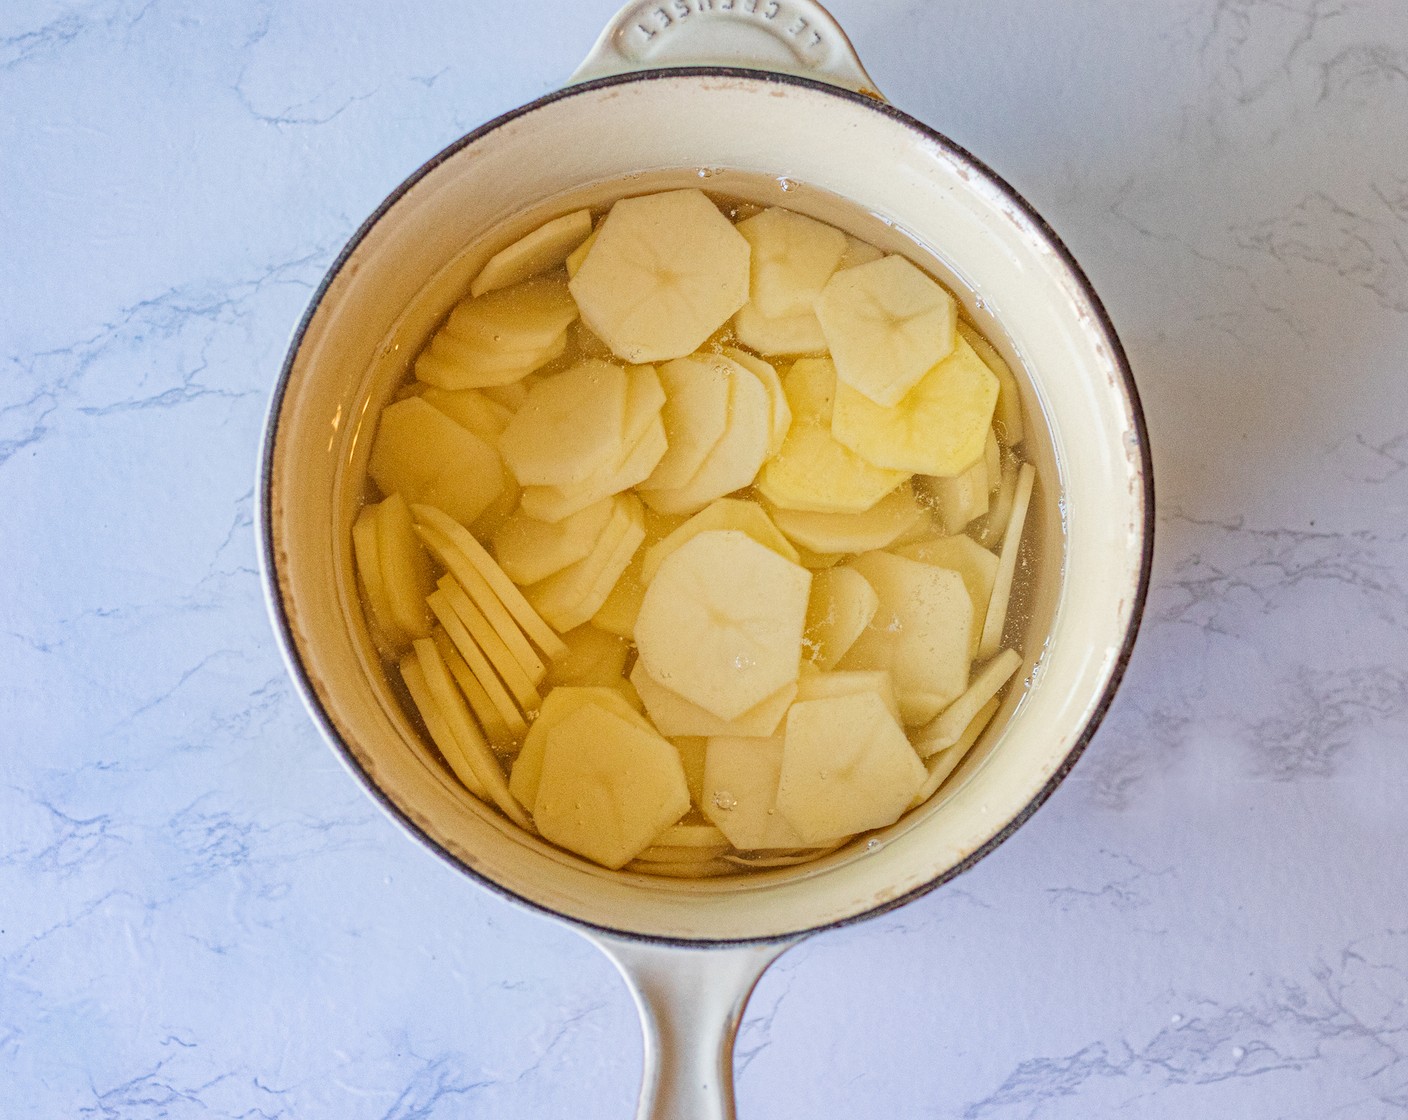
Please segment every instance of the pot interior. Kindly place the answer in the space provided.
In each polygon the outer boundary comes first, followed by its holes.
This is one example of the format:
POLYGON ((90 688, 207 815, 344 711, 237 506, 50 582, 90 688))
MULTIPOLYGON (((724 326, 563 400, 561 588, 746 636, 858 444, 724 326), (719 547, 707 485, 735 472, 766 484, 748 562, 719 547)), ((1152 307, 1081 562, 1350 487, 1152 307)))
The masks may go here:
POLYGON ((738 940, 774 937, 854 918, 943 880, 1018 823, 1063 774, 1112 690, 1137 616, 1146 568, 1145 479, 1137 411, 1118 345, 1086 283, 1037 218, 965 154, 885 105, 811 83, 756 74, 674 71, 604 81, 564 91, 481 129, 427 165, 364 226, 335 267, 295 342, 273 412, 264 484, 266 560, 286 650, 314 714, 368 788, 435 850, 514 897, 590 925, 675 940, 738 940), (1039 470, 1025 561, 1036 569, 1026 613, 1027 690, 1014 689, 988 731, 939 795, 877 837, 797 868, 713 880, 677 881, 602 870, 526 835, 463 791, 425 747, 405 716, 371 643, 356 594, 349 530, 363 499, 372 420, 403 379, 415 354, 491 253, 556 212, 682 184, 799 210, 914 260, 945 283, 1021 379, 1029 430, 1024 452, 1039 470))

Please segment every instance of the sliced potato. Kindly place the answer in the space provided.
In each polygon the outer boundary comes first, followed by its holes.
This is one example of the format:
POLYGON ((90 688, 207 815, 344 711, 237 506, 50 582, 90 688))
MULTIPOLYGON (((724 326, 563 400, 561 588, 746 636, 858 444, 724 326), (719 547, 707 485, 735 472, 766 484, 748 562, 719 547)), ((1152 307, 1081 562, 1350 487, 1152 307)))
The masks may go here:
POLYGON ((631 671, 630 679, 655 726, 665 735, 686 737, 724 735, 743 737, 769 736, 775 732, 797 692, 796 682, 785 685, 773 694, 733 719, 725 721, 685 699, 650 676, 639 659, 631 671))
POLYGON ((982 630, 978 653, 980 660, 992 657, 1000 646, 1005 628, 1016 566, 1020 555, 1021 540, 1035 481, 1035 470, 1030 464, 1023 464, 1020 469, 1012 509, 1003 541, 992 595, 982 630))
POLYGON ((420 395, 428 402, 491 445, 496 446, 499 437, 513 415, 512 411, 479 389, 448 390, 428 385, 420 395))
MULTIPOLYGON (((453 577, 447 574, 441 578, 435 594, 444 596, 454 614, 473 637, 475 643, 493 665, 495 671, 508 687, 519 706, 526 712, 536 711, 542 701, 536 686, 545 678, 546 668, 523 642, 514 643, 527 650, 532 663, 526 665, 520 661, 504 636, 497 631, 453 577)), ((521 632, 513 625, 510 635, 521 640, 521 632)))
POLYGON ((832 275, 814 304, 841 382, 879 407, 893 407, 954 349, 957 303, 939 284, 903 257, 892 255, 832 275))
POLYGON ((857 512, 819 512, 775 508, 770 511, 773 520, 784 535, 796 544, 818 553, 854 553, 886 548, 904 534, 928 522, 928 513, 916 498, 913 488, 907 483, 902 483, 868 510, 857 512))
POLYGON ((429 636, 431 624, 426 598, 432 587, 429 559, 415 532, 409 507, 399 493, 394 493, 376 507, 377 539, 381 576, 387 601, 399 631, 413 638, 429 636))
POLYGON ((705 815, 736 849, 745 850, 800 847, 805 843, 777 809, 777 792, 783 764, 784 743, 782 734, 767 738, 713 737, 708 740, 701 807, 705 815))
POLYGON ((937 476, 953 476, 980 459, 991 422, 1000 383, 960 336, 950 355, 934 366, 893 406, 882 406, 844 383, 837 387, 831 425, 832 434, 842 444, 875 466, 937 476))
POLYGON ((595 242, 598 229, 594 229, 588 237, 575 249, 567 256, 564 263, 569 279, 575 276, 595 242))
POLYGON ((963 472, 951 477, 925 477, 922 484, 935 510, 944 533, 951 535, 962 533, 973 521, 987 513, 989 508, 989 491, 985 459, 979 459, 963 472))
POLYGON ((780 450, 764 466, 756 484, 759 492, 775 507, 822 512, 857 512, 869 509, 908 478, 910 472, 886 469, 872 465, 832 436, 832 410, 837 391, 834 365, 827 359, 801 359, 792 366, 783 382, 792 414, 792 423, 780 450))
POLYGON ((585 704, 548 729, 533 818, 543 837, 607 868, 620 868, 649 846, 654 837, 685 814, 690 808, 688 789, 677 751, 666 739, 597 704, 585 704))
POLYGON ((475 718, 492 745, 499 749, 510 750, 526 731, 526 723, 516 718, 514 727, 510 725, 495 706, 492 700, 450 638, 443 629, 437 629, 432 635, 442 659, 454 680, 465 697, 475 718))
POLYGON ((655 510, 665 513, 692 513, 716 499, 751 485, 767 456, 771 438, 771 420, 768 393, 756 375, 740 364, 720 355, 711 363, 725 369, 729 382, 729 407, 726 425, 718 441, 707 451, 699 467, 686 483, 671 489, 641 488, 641 496, 655 510))
POLYGON ((702 532, 665 558, 647 589, 635 632, 640 657, 651 677, 721 719, 733 719, 796 679, 811 574, 738 530, 702 532))
POLYGON ((869 691, 794 704, 786 719, 785 742, 776 803, 778 811, 805 844, 817 844, 892 824, 906 809, 926 778, 926 770, 879 695, 869 691))
POLYGON ((737 348, 724 347, 723 354, 743 366, 755 375, 766 391, 769 404, 769 438, 767 455, 772 456, 779 451, 790 428, 792 417, 791 410, 778 373, 771 363, 737 348))
POLYGON ((441 330, 451 337, 489 352, 538 351, 555 343, 578 317, 578 310, 565 282, 559 277, 542 277, 462 301, 451 312, 441 330))
POLYGON ((400 674, 413 703, 433 742, 457 779, 475 796, 486 803, 490 802, 489 794, 475 770, 470 764, 426 682, 417 653, 413 651, 405 655, 399 663, 400 674))
POLYGON ((837 669, 889 670, 892 674, 904 721, 908 727, 928 722, 967 688, 969 677, 973 605, 959 573, 882 552, 870 552, 851 560, 848 565, 865 577, 878 596, 879 605, 873 619, 837 664, 837 669))
POLYGON ((720 498, 686 520, 672 532, 645 552, 641 572, 643 584, 649 586, 665 558, 702 532, 721 530, 738 530, 792 562, 798 563, 798 553, 779 531, 767 514, 757 503, 742 499, 720 498))
POLYGON ((795 314, 773 318, 765 316, 750 302, 741 307, 733 319, 734 334, 739 342, 767 356, 807 356, 824 354, 827 348, 826 337, 814 312, 809 309, 795 314))
POLYGON ((438 589, 428 598, 428 603, 452 643, 497 714, 515 737, 526 733, 527 723, 517 703, 494 670, 491 663, 468 628, 456 613, 442 590, 438 589))
POLYGON ((750 301, 762 314, 773 318, 811 311, 814 303, 835 271, 846 249, 846 235, 836 228, 779 207, 772 207, 739 223, 737 229, 751 245, 750 272, 750 301))
POLYGON ((972 640, 972 657, 977 657, 977 648, 998 570, 998 557, 968 536, 960 535, 932 538, 893 549, 896 555, 959 572, 973 604, 975 623, 972 640))
POLYGON ((631 494, 622 494, 613 499, 611 520, 589 555, 546 579, 525 589, 524 594, 538 613, 560 632, 571 630, 589 621, 601 607, 642 542, 645 534, 643 509, 638 498, 631 494))
POLYGON ((875 246, 848 234, 846 240, 846 249, 838 265, 837 271, 845 270, 880 259, 885 256, 884 252, 875 246))
POLYGON ((704 773, 707 748, 707 739, 703 737, 674 737, 672 740, 680 756, 692 802, 697 809, 702 804, 704 773))
POLYGON ((682 515, 666 515, 658 513, 646 507, 645 512, 645 538, 601 607, 593 617, 593 625, 629 640, 633 638, 635 626, 644 597, 646 584, 643 575, 645 560, 651 548, 667 537, 687 519, 682 515))
POLYGON ((596 705, 645 730, 653 731, 651 725, 633 709, 616 688, 564 686, 555 688, 547 695, 537 717, 530 727, 513 765, 509 780, 510 788, 521 803, 531 806, 536 803, 548 733, 570 714, 587 705, 596 705))
POLYGON ((1018 446, 1024 441, 1024 426, 1020 392, 1016 379, 1007 363, 990 343, 968 322, 960 320, 957 326, 959 332, 998 379, 1000 385, 994 420, 994 426, 1003 445, 1009 448, 1018 446))
POLYGON ((851 567, 832 567, 814 571, 804 633, 804 648, 812 664, 822 671, 833 669, 874 617, 879 604, 878 596, 862 574, 851 567))
POLYGON ((530 391, 525 402, 506 427, 499 441, 499 451, 521 485, 572 486, 585 482, 597 472, 619 462, 625 449, 627 374, 621 365, 589 359, 539 382, 530 391))
POLYGON ((401 493, 409 504, 427 503, 445 511, 451 517, 464 524, 474 521, 501 493, 503 480, 498 450, 419 397, 409 397, 386 407, 380 417, 368 465, 369 475, 384 494, 401 493))
POLYGON ((615 508, 615 498, 606 498, 557 522, 540 521, 520 511, 508 518, 493 535, 492 546, 494 557, 507 575, 520 586, 539 582, 589 555, 601 537, 615 508))
POLYGON ((666 396, 661 416, 669 443, 668 449, 642 488, 668 490, 684 486, 697 474, 705 459, 721 439, 728 424, 731 398, 733 394, 731 364, 711 355, 697 355, 664 363, 658 371, 666 396))
POLYGON ((409 639, 401 630, 397 623, 387 593, 381 565, 377 509, 376 505, 363 506, 353 526, 354 558, 367 603, 371 608, 369 621, 384 640, 394 648, 404 646, 409 639))
POLYGON ((619 355, 629 361, 664 361, 692 354, 745 303, 748 297, 750 248, 744 238, 701 191, 690 189, 617 201, 598 231, 593 247, 569 284, 586 322, 619 355))
POLYGON ((878 695, 895 721, 900 722, 901 716, 891 674, 887 671, 833 671, 803 673, 799 679, 795 703, 868 693, 878 695))
POLYGON ((994 657, 975 673, 968 689, 937 717, 916 734, 915 748, 922 758, 954 746, 981 709, 992 700, 1016 673, 1022 664, 1021 655, 1014 650, 1005 650, 994 657))
POLYGON ((586 240, 591 232, 591 216, 589 210, 583 209, 550 220, 493 256, 485 265, 471 285, 471 295, 475 296, 521 282, 564 263, 570 253, 586 240))
POLYGON ((963 760, 991 721, 999 706, 999 701, 993 698, 979 710, 957 741, 951 746, 929 756, 925 764, 928 775, 925 782, 911 803, 913 807, 927 800, 938 790, 963 760))

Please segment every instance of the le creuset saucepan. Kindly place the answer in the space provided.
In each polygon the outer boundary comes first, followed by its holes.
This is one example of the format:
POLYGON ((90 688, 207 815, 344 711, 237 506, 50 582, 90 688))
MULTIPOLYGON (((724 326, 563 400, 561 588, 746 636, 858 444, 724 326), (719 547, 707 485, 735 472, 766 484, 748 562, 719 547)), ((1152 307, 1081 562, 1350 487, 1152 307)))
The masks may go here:
POLYGON ((258 488, 265 588, 284 655, 314 719, 352 772, 391 815, 428 847, 483 885, 576 927, 615 959, 635 995, 646 1029, 646 1075, 639 1116, 691 1120, 732 1116, 731 1047, 740 1012, 763 968, 803 935, 881 913, 952 879, 1013 832, 1067 774, 1108 705, 1128 657, 1145 595, 1151 555, 1152 493, 1147 440, 1134 385, 1118 339, 1089 283, 1053 232, 1013 190, 963 149, 882 100, 835 21, 811 0, 665 0, 630 5, 611 23, 570 85, 474 130, 418 170, 362 225, 330 270, 298 327, 271 404, 258 488), (943 792, 874 838, 803 866, 713 880, 665 880, 595 868, 524 833, 465 793, 426 752, 390 690, 358 609, 349 530, 361 500, 371 423, 414 355, 484 261, 481 244, 599 187, 601 200, 662 177, 679 184, 694 176, 799 184, 787 204, 844 225, 864 216, 866 237, 912 256, 945 282, 1018 373, 1033 431, 1026 449, 1042 480, 1032 530, 1039 558, 1022 689, 1017 689, 943 792))

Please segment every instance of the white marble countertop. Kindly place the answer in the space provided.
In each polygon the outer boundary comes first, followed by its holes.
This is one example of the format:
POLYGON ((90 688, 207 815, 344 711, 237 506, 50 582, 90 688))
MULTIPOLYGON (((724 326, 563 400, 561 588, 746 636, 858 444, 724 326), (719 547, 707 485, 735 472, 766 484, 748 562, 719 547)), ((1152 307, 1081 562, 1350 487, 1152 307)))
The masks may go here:
MULTIPOLYGON (((267 1118, 628 1117, 633 1109, 641 1046, 629 997, 609 963, 575 934, 474 887, 402 834, 349 779, 302 710, 275 651, 256 573, 251 491, 263 412, 289 333, 323 271, 361 219, 412 169, 467 129, 562 83, 614 8, 614 0, 370 3, 360 0, 12 0, 0 12, 0 602, 0 1111, 12 1117, 267 1118)), ((1403 1117, 1408 1096, 1408 8, 1394 0, 1185 0, 1163 4, 834 0, 872 75, 893 101, 971 148, 1028 195, 1092 275, 1129 350, 1149 415, 1160 501, 1155 587, 1131 671, 1111 716, 1067 783, 1017 836, 952 885, 890 915, 805 942, 766 974, 737 1046, 740 1111, 745 1118, 1403 1117)))

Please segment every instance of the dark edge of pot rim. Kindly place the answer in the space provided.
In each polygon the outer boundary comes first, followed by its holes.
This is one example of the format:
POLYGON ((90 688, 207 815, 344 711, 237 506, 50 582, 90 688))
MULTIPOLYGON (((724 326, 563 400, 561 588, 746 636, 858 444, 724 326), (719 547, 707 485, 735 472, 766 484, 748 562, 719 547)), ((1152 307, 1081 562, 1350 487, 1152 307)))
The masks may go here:
POLYGON ((699 66, 632 71, 563 87, 486 122, 444 148, 399 184, 357 229, 326 272, 295 329, 267 410, 256 484, 258 554, 267 606, 283 659, 310 715, 328 742, 372 798, 430 852, 501 897, 556 920, 619 940, 704 950, 740 946, 789 943, 823 931, 842 928, 892 911, 947 883, 967 871, 1007 839, 1045 803, 1085 751, 1111 705, 1128 666, 1143 617, 1152 571, 1155 521, 1152 459, 1144 411, 1125 350, 1098 294, 1066 245, 1041 215, 1008 182, 962 146, 888 102, 824 82, 791 74, 731 67, 699 66), (1116 364, 1138 439, 1144 495, 1140 572, 1126 634, 1103 690, 1076 742, 1046 783, 1006 825, 968 856, 924 884, 860 912, 814 926, 775 934, 738 938, 684 938, 640 933, 582 920, 525 897, 482 874, 442 847, 381 790, 354 758, 319 699, 297 649, 276 577, 270 498, 277 423, 292 371, 305 335, 329 287, 375 225, 410 190, 449 158, 491 131, 560 100, 627 83, 698 77, 727 78, 797 86, 869 108, 914 131, 974 168, 1007 195, 1055 249, 1096 314, 1116 364))

